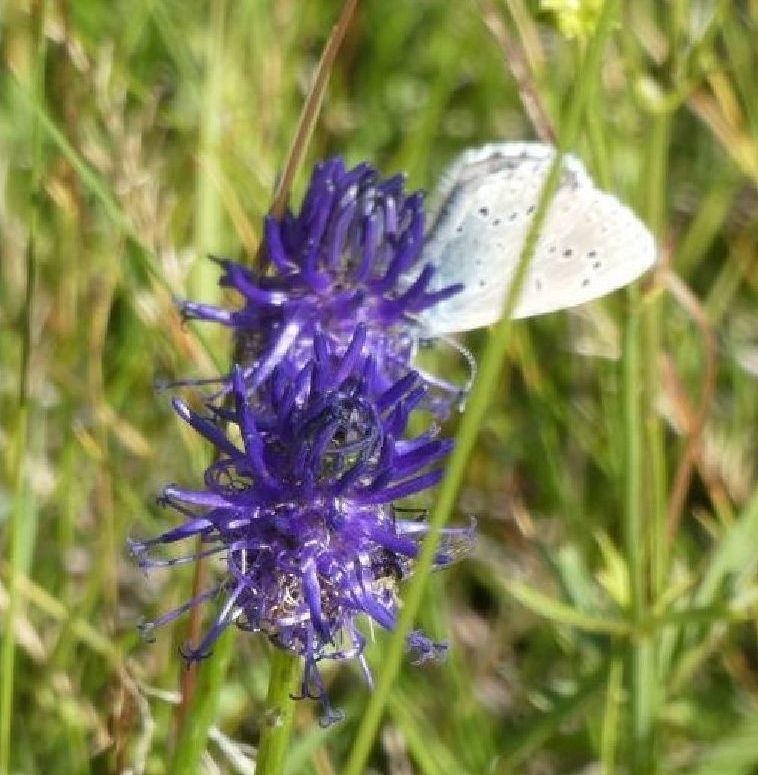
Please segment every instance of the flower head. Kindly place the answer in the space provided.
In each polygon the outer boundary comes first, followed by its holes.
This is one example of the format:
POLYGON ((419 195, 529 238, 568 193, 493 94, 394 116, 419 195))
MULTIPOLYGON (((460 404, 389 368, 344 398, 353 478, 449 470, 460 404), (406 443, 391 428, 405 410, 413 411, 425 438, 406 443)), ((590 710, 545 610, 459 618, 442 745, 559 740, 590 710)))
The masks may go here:
POLYGON ((235 311, 189 301, 181 303, 185 317, 218 322, 234 329, 242 349, 251 352, 256 381, 262 382, 285 356, 301 367, 313 356, 314 338, 318 330, 339 347, 346 347, 358 325, 365 324, 367 345, 373 353, 381 377, 398 378, 413 360, 417 337, 413 316, 457 292, 460 285, 429 291, 434 273, 432 265, 419 267, 424 235, 423 193, 405 194, 403 175, 381 180, 375 169, 364 163, 347 170, 339 157, 317 164, 298 215, 289 212, 280 220, 270 216, 265 219, 266 253, 272 272, 259 273, 227 259, 215 259, 223 269, 220 285, 237 290, 244 305, 235 311))
MULTIPOLYGON (((304 657, 303 694, 323 700, 327 722, 336 718, 325 695, 317 664, 322 660, 358 657, 369 675, 363 659, 364 637, 356 622, 362 614, 389 630, 394 626, 398 608, 397 583, 409 575, 426 527, 420 510, 416 519, 403 518, 392 502, 428 489, 440 479, 442 462, 452 442, 437 438, 434 429, 412 439, 402 439, 411 410, 423 399, 427 389, 412 371, 387 388, 379 378, 376 359, 368 346, 368 325, 360 324, 342 353, 316 328, 313 333, 313 356, 301 365, 284 358, 264 381, 252 390, 240 367, 232 375, 232 403, 211 409, 209 416, 196 413, 178 399, 173 403, 179 416, 215 445, 219 455, 206 471, 204 490, 167 487, 162 500, 184 516, 184 524, 153 539, 131 544, 145 567, 189 561, 197 556, 154 560, 150 549, 200 535, 206 547, 201 554, 221 554, 225 560, 224 581, 201 597, 220 596, 223 600, 215 622, 199 646, 184 653, 189 661, 204 657, 224 628, 233 622, 242 629, 265 633, 274 644, 304 657)), ((472 542, 471 529, 445 531, 436 564, 445 565, 472 542)), ((439 651, 439 645, 414 632, 408 643, 421 662, 439 651)), ((165 623, 200 600, 193 600, 148 626, 165 623)))

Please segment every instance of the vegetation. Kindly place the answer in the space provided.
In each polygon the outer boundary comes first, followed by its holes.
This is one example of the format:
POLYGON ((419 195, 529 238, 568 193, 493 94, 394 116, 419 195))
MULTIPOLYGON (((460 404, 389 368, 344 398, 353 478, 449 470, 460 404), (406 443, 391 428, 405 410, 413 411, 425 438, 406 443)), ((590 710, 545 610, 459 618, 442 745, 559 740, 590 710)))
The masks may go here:
MULTIPOLYGON (((331 72, 329 87, 292 198, 298 202, 312 162, 339 152, 350 164, 368 158, 387 174, 406 169, 410 188, 430 188, 456 152, 487 141, 552 136, 583 159, 597 181, 629 203, 658 235, 661 266, 634 288, 576 311, 496 327, 465 338, 482 370, 466 412, 447 429, 459 433, 459 448, 431 518, 462 525, 475 515, 480 535, 475 554, 441 574, 419 573, 410 593, 425 631, 452 644, 443 665, 394 667, 401 640, 375 631, 366 655, 378 682, 373 694, 354 665, 325 669, 330 695, 346 712, 345 721, 322 730, 313 702, 287 704, 283 719, 266 712, 266 696, 292 684, 292 667, 273 655, 264 637, 228 632, 199 671, 192 704, 180 704, 186 618, 144 644, 136 624, 187 599, 194 583, 191 566, 144 577, 126 552, 126 538, 164 532, 173 516, 154 502, 165 482, 193 483, 208 462, 208 447, 173 416, 162 381, 212 376, 229 363, 231 341, 213 327, 183 325, 173 299, 219 300, 218 268, 204 257, 209 252, 252 261, 319 57, 342 6, 292 0, 189 3, 170 0, 35 2, 0 5, 0 547, 0 773, 250 773, 261 737, 268 751, 264 775, 282 753, 285 773, 631 773, 749 774, 758 768, 758 493, 756 489, 758 140, 758 6, 753 0, 583 1, 506 0, 359 2, 331 72), (290 742, 271 730, 286 729, 295 710, 290 742)), ((464 365, 435 349, 422 355, 450 378, 464 378, 464 365)))

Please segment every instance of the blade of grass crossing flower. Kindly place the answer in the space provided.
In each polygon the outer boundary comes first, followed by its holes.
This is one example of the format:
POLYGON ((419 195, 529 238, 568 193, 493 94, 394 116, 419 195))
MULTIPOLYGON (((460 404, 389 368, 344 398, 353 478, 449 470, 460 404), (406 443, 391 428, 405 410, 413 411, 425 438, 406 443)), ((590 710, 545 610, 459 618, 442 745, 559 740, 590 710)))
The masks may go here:
MULTIPOLYGON (((477 378, 473 387, 450 460, 430 519, 429 530, 418 559, 416 571, 407 588, 402 609, 395 630, 391 636, 376 685, 358 729, 352 749, 344 770, 344 775, 360 775, 364 770, 394 681, 398 673, 407 635, 413 626, 443 528, 452 513, 468 462, 502 370, 504 358, 510 338, 511 323, 510 314, 518 298, 545 214, 559 179, 562 157, 559 152, 554 160, 541 193, 534 219, 527 234, 518 265, 508 292, 501 320, 494 328, 482 358, 477 378)), ((603 7, 596 32, 588 47, 587 53, 561 136, 560 151, 573 146, 578 134, 590 80, 597 77, 601 57, 615 11, 615 0, 608 0, 603 7)))
POLYGON ((520 260, 507 296, 503 318, 495 327, 483 356, 476 380, 467 403, 467 407, 446 472, 433 509, 427 537, 423 543, 414 574, 407 588, 398 622, 388 645, 379 677, 358 730, 350 757, 344 771, 345 775, 358 775, 363 772, 386 703, 395 678, 398 672, 406 638, 412 627, 423 595, 425 584, 432 567, 442 529, 452 513, 467 464, 502 369, 503 360, 509 340, 510 326, 510 311, 515 305, 549 201, 558 183, 562 158, 559 153, 554 161, 541 194, 534 220, 526 239, 520 260))

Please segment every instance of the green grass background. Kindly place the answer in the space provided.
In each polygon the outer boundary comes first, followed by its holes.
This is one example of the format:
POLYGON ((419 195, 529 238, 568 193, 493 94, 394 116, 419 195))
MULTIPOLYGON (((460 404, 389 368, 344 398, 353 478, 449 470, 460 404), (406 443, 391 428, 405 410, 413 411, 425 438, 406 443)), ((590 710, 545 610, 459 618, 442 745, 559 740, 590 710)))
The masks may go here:
MULTIPOLYGON (((758 495, 756 491, 758 158, 758 3, 682 0, 617 2, 598 73, 580 67, 594 34, 599 2, 571 3, 363 0, 342 46, 307 162, 335 153, 376 163, 386 174, 407 169, 410 186, 429 188, 455 153, 480 142, 534 137, 500 44, 487 25, 504 24, 521 52, 548 113, 560 129, 580 87, 588 89, 575 151, 599 181, 634 207, 658 235, 666 270, 598 304, 511 326, 502 372, 466 473, 453 521, 477 517, 482 535, 474 556, 429 579, 419 623, 453 646, 446 664, 418 669, 404 665, 389 698, 367 767, 379 773, 685 773, 733 775, 758 772, 758 495), (686 461, 693 466, 674 537, 667 535, 668 514, 686 461)), ((196 741, 179 740, 193 764, 176 769, 176 704, 185 622, 158 632, 154 645, 140 642, 134 625, 185 600, 193 579, 189 567, 145 578, 125 555, 125 537, 164 531, 173 518, 153 501, 164 482, 196 482, 210 451, 174 418, 156 380, 208 376, 227 363, 230 341, 221 331, 182 326, 171 296, 217 300, 216 269, 202 257, 209 251, 250 258, 320 53, 340 9, 338 2, 257 1, 36 2, 0 5, 0 398, 0 773, 250 773, 265 716, 270 653, 263 637, 239 636, 226 649, 229 659, 204 664, 196 741)), ((312 702, 298 702, 284 771, 328 775, 344 769, 370 696, 355 665, 326 670, 332 698, 346 710, 346 722, 322 731, 312 702)), ((388 636, 377 631, 367 657, 380 675, 388 636)), ((432 351, 438 368, 453 377, 463 367, 432 351)), ((479 331, 465 340, 475 353, 483 353, 489 334, 479 331)), ((296 180, 296 202, 308 170, 296 180)))

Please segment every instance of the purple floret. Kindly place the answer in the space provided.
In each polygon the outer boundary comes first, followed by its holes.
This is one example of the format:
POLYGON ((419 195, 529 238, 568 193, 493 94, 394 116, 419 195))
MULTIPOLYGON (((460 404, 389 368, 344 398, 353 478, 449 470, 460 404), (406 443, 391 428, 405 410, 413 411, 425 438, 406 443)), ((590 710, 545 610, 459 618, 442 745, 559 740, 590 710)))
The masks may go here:
MULTIPOLYGON (((288 212, 280 221, 270 216, 265 219, 265 244, 270 272, 255 271, 228 259, 215 259, 223 269, 220 285, 238 291, 244 304, 235 311, 185 300, 180 306, 185 317, 225 324, 235 330, 239 351, 251 354, 246 366, 261 383, 285 357, 301 368, 313 357, 314 337, 318 330, 339 349, 347 346, 359 324, 365 324, 367 342, 382 377, 392 381, 403 375, 414 359, 419 334, 413 317, 461 289, 456 285, 437 291, 429 291, 434 272, 433 266, 420 266, 424 235, 423 193, 405 194, 403 175, 384 180, 366 163, 347 170, 339 157, 317 164, 298 215, 288 212)), ((460 391, 455 387, 436 380, 435 385, 448 393, 449 404, 460 391)))
MULTIPOLYGON (((442 463, 453 442, 438 438, 434 429, 413 438, 403 438, 410 413, 424 398, 428 387, 411 371, 388 386, 370 344, 370 325, 363 322, 341 346, 316 326, 312 332, 312 356, 301 362, 285 357, 262 380, 238 366, 233 370, 230 401, 199 414, 178 399, 173 403, 179 416, 215 446, 218 458, 207 468, 203 490, 166 487, 162 500, 183 517, 184 523, 156 538, 131 544, 144 567, 189 562, 198 556, 153 558, 153 549, 200 536, 204 546, 201 555, 219 554, 226 569, 222 583, 145 627, 148 632, 212 596, 220 600, 217 618, 197 648, 184 650, 187 661, 205 658, 224 628, 234 622, 241 629, 265 633, 274 644, 305 658, 302 694, 323 701, 326 723, 339 717, 329 704, 318 667, 321 660, 358 658, 369 678, 363 654, 365 639, 357 622, 364 615, 386 629, 394 628, 399 606, 398 583, 408 576, 427 530, 423 511, 404 512, 392 502, 424 491, 440 480, 442 463)), ((472 544, 473 528, 444 530, 436 565, 446 565, 472 544)), ((445 652, 443 647, 415 631, 409 638, 409 647, 421 662, 445 652)), ((318 212, 307 203, 303 212, 318 212)))

